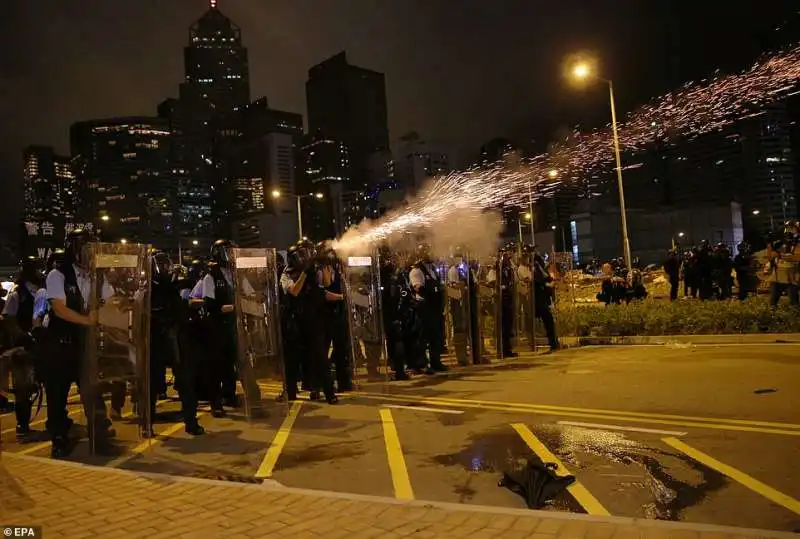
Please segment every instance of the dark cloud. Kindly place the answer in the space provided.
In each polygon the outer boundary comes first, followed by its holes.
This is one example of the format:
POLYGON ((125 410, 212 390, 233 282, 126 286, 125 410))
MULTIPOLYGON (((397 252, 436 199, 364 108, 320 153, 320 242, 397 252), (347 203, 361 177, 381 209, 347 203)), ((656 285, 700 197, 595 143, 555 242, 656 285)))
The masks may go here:
MULTIPOLYGON (((345 48, 352 63, 386 73, 390 126, 393 139, 413 129, 426 138, 449 144, 465 155, 486 139, 505 134, 548 135, 560 124, 580 118, 603 118, 602 93, 568 94, 559 79, 559 62, 573 49, 594 49, 604 60, 604 67, 615 80, 624 109, 686 77, 696 76, 732 58, 744 65, 791 2, 770 2, 770 13, 761 13, 762 3, 749 0, 734 3, 673 1, 512 0, 219 0, 221 10, 240 25, 250 56, 252 96, 266 95, 274 107, 305 113, 304 84, 308 67, 345 48)), ((97 117, 152 113, 161 98, 176 94, 183 72, 183 51, 190 25, 208 6, 203 0, 3 0, 4 15, 0 21, 0 174, 3 195, 19 196, 20 150, 29 143, 51 144, 68 152, 68 127, 73 121, 97 117)), ((4 222, 16 217, 17 205, 2 212, 4 222)))

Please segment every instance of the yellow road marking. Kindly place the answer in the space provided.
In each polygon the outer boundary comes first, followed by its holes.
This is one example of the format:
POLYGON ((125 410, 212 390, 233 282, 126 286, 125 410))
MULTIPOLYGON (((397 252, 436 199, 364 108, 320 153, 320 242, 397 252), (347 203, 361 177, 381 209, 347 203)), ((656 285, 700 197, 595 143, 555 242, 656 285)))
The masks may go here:
MULTIPOLYGON (((153 446, 163 441, 181 429, 185 427, 185 423, 183 421, 173 424, 162 431, 157 433, 151 438, 146 439, 142 441, 137 445, 131 449, 126 454, 121 456, 106 465, 110 467, 116 467, 130 460, 136 456, 143 453, 148 450, 153 446)), ((206 412, 201 412, 196 415, 197 419, 207 414, 206 412)))
MULTIPOLYGON (((525 424, 516 423, 511 425, 534 453, 544 462, 552 462, 558 465, 557 472, 559 476, 572 475, 559 459, 537 438, 525 424)), ((587 490, 584 485, 577 480, 566 489, 583 508, 591 515, 611 516, 610 514, 598 500, 587 490)))
POLYGON ((797 514, 800 514, 800 501, 780 492, 766 484, 743 472, 731 466, 725 464, 673 437, 666 437, 661 440, 668 445, 710 468, 734 480, 757 493, 797 514))
MULTIPOLYGON (((795 429, 800 430, 800 424, 747 420, 688 416, 667 414, 636 412, 614 410, 570 407, 551 405, 521 403, 498 401, 452 398, 429 398, 435 400, 485 405, 519 407, 539 410, 543 409, 550 410, 589 413, 658 419, 664 419, 687 420, 699 422, 710 422, 716 424, 726 424, 765 427, 772 427, 782 429, 795 429)), ((360 393, 365 396, 384 397, 382 394, 370 393, 360 393)), ((398 395, 396 396, 411 399, 423 399, 423 397, 398 395)))
POLYGON ((294 401, 291 406, 288 413, 271 443, 255 475, 256 478, 263 479, 271 477, 282 451, 288 439, 290 433, 302 407, 302 401, 294 401))
POLYGON ((413 500, 414 496, 409 476, 396 427, 390 410, 382 407, 379 411, 383 429, 387 457, 392 479, 396 499, 413 500))
POLYGON ((433 398, 428 398, 412 396, 402 397, 395 397, 373 394, 360 393, 355 396, 376 400, 407 403, 411 401, 434 405, 508 412, 510 411, 534 414, 589 418, 655 424, 673 425, 687 427, 696 427, 710 429, 765 433, 792 436, 800 436, 800 430, 783 430, 771 428, 763 428, 723 423, 707 423, 689 420, 682 421, 676 420, 653 419, 596 413, 588 413, 552 410, 529 405, 513 404, 498 405, 476 404, 469 400, 433 398))

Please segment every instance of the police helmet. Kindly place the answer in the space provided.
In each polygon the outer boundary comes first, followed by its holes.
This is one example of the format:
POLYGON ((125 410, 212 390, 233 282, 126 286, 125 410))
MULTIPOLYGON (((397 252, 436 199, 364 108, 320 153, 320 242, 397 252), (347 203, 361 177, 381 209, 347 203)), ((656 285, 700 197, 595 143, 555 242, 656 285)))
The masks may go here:
POLYGON ((166 280, 171 278, 173 265, 171 260, 166 252, 159 250, 153 250, 151 254, 151 265, 152 279, 157 280, 166 280))
POLYGON ((302 259, 301 252, 297 245, 292 245, 287 251, 287 268, 291 270, 297 270, 301 269, 304 263, 302 259))
POLYGON ((92 239, 90 234, 86 229, 80 228, 75 228, 66 235, 65 242, 65 258, 72 263, 86 263, 85 256, 85 248, 92 239))
POLYGON ((65 258, 65 253, 64 249, 56 249, 47 257, 45 271, 48 272, 55 268, 55 266, 65 258))
POLYGON ((230 262, 230 256, 229 249, 236 247, 232 241, 225 239, 218 239, 212 245, 210 253, 211 259, 219 265, 228 265, 230 262))

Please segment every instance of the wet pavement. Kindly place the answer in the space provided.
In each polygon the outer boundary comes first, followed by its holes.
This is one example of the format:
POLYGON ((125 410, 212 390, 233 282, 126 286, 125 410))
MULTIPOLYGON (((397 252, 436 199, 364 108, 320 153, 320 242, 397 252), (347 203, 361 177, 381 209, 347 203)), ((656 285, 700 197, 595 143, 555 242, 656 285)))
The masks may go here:
MULTIPOLYGON (((501 365, 475 368, 393 384, 371 384, 334 406, 305 400, 292 409, 276 401, 267 418, 253 423, 236 414, 217 420, 206 413, 199 419, 209 432, 201 438, 191 438, 177 422, 178 401, 171 399, 159 405, 164 421, 155 428, 162 435, 150 444, 139 442, 131 420, 116 420, 118 456, 89 458, 87 443, 81 443, 70 459, 106 466, 237 482, 259 482, 265 476, 286 486, 362 494, 525 509, 524 499, 498 484, 504 471, 518 469, 530 459, 557 460, 562 474, 568 470, 579 482, 558 494, 547 510, 581 512, 800 532, 800 473, 794 465, 800 445, 800 347, 769 345, 760 347, 715 347, 675 350, 664 347, 622 347, 573 350, 549 356, 529 356, 501 365)), ((15 443, 9 416, 1 417, 3 450, 48 457, 47 442, 15 443)), ((80 406, 74 404, 75 421, 81 423, 80 406)))

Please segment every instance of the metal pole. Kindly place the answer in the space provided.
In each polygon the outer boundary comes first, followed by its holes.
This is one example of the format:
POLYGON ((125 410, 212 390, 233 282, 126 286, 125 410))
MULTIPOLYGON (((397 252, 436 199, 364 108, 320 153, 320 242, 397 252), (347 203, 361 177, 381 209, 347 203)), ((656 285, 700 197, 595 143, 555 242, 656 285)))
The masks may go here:
POLYGON ((565 233, 565 229, 562 225, 561 229, 562 243, 562 252, 567 252, 566 248, 565 233))
POLYGON ((608 79, 610 104, 612 119, 612 128, 614 149, 615 155, 617 176, 621 218, 623 237, 624 256, 625 256, 629 280, 632 274, 632 263, 627 223, 621 162, 617 124, 613 86, 612 81, 608 79))
MULTIPOLYGON (((535 248, 531 256, 531 281, 530 288, 531 292, 532 338, 533 341, 532 346, 534 352, 537 352, 536 323, 536 311, 535 288, 535 248)), ((531 244, 535 246, 535 231, 532 192, 531 180, 529 178, 528 183, 530 222, 531 244)))
POLYGON ((302 215, 301 204, 301 200, 302 196, 297 194, 297 205, 298 223, 299 239, 303 238, 302 215))
POLYGON ((178 243, 178 253, 179 257, 178 264, 181 265, 182 265, 183 261, 182 254, 182 246, 180 240, 178 243))

